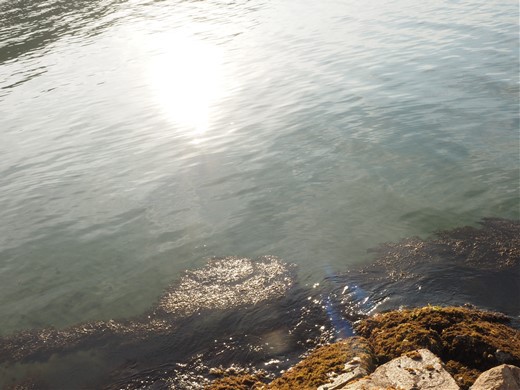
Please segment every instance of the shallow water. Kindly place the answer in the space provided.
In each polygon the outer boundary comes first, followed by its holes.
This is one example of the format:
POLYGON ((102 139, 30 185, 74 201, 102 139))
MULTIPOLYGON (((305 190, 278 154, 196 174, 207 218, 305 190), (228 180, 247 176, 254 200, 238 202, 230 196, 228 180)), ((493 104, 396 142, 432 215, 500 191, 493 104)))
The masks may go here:
POLYGON ((154 389, 200 389, 224 369, 261 371, 272 379, 296 362, 303 353, 319 345, 356 334, 356 320, 376 312, 428 305, 468 305, 489 310, 498 310, 508 315, 511 327, 520 327, 520 255, 520 222, 496 218, 483 220, 479 228, 463 227, 437 233, 426 239, 415 237, 381 245, 373 250, 374 261, 353 267, 343 274, 331 274, 319 283, 309 286, 302 285, 295 276, 294 267, 273 256, 264 256, 255 260, 233 257, 213 259, 204 267, 186 272, 179 281, 164 292, 158 303, 140 316, 126 319, 83 323, 64 329, 35 329, 0 338, 0 385, 12 385, 20 381, 31 388, 154 389))
POLYGON ((366 250, 378 243, 476 222, 484 216, 519 218, 519 93, 518 2, 511 1, 368 2, 252 1, 21 1, 0 1, 0 310, 0 335, 21 329, 48 326, 62 327, 83 321, 134 316, 146 310, 184 269, 202 266, 208 257, 234 255, 252 257, 271 253, 299 266, 300 281, 308 285, 367 260, 366 250))

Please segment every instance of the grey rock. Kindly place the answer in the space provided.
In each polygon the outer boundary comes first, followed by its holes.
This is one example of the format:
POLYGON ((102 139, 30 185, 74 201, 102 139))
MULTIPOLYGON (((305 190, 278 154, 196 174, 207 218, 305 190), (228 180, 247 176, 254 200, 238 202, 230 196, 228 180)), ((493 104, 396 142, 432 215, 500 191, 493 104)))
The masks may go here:
POLYGON ((344 390, 378 390, 388 388, 398 388, 404 390, 458 390, 459 388, 454 379, 443 367, 441 362, 438 357, 426 349, 420 349, 397 358, 379 367, 368 377, 349 383, 339 389, 344 390))
POLYGON ((520 390, 520 368, 513 365, 502 364, 502 365, 493 368, 482 373, 471 387, 470 390, 520 390))

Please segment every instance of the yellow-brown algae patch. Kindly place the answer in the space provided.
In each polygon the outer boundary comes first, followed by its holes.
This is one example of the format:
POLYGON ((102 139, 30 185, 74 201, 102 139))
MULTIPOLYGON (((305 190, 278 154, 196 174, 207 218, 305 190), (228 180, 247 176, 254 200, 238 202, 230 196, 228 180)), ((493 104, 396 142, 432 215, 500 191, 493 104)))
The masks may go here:
POLYGON ((370 341, 379 363, 382 364, 403 354, 421 348, 427 348, 440 357, 461 388, 466 390, 478 374, 494 366, 504 363, 520 365, 520 331, 504 324, 509 320, 502 314, 458 307, 446 307, 430 306, 425 308, 394 311, 376 315, 361 321, 356 326, 356 332, 370 341))
POLYGON ((265 385, 262 381, 263 377, 262 375, 246 373, 240 373, 242 374, 226 375, 221 378, 214 380, 210 385, 205 387, 205 390, 257 390, 264 389, 265 385))
MULTIPOLYGON (((353 337, 333 344, 320 347, 312 352, 305 359, 284 373, 281 377, 274 380, 268 385, 268 389, 278 390, 309 389, 315 389, 319 386, 330 382, 332 373, 339 375, 345 372, 345 366, 347 362, 357 357, 361 364, 372 366, 372 351, 366 340, 358 337, 353 337)), ((372 368, 373 367, 369 367, 369 372, 372 368)))

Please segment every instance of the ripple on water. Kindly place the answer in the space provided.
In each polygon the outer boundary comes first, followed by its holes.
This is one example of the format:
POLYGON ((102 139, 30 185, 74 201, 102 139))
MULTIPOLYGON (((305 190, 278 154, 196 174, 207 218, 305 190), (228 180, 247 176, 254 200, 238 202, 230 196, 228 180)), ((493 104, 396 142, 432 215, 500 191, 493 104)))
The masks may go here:
POLYGON ((300 286, 295 279, 294 267, 273 256, 264 256, 254 260, 238 257, 214 258, 203 267, 185 272, 184 276, 167 290, 156 306, 141 316, 126 320, 85 323, 62 330, 50 329, 29 330, 0 339, 0 357, 4 364, 22 363, 22 367, 28 368, 37 363, 52 366, 69 355, 94 350, 105 370, 97 374, 97 383, 113 388, 137 388, 144 383, 149 385, 170 384, 179 388, 196 388, 208 382, 212 367, 237 365, 254 370, 263 369, 271 377, 294 362, 301 352, 337 338, 352 335, 352 322, 374 312, 407 306, 472 304, 489 309, 503 308, 505 313, 516 316, 520 313, 518 302, 512 299, 519 288, 519 222, 495 218, 483 220, 480 228, 470 226, 439 232, 428 239, 410 238, 394 243, 385 243, 375 249, 374 263, 354 268, 344 274, 328 276, 323 283, 310 286, 300 286))

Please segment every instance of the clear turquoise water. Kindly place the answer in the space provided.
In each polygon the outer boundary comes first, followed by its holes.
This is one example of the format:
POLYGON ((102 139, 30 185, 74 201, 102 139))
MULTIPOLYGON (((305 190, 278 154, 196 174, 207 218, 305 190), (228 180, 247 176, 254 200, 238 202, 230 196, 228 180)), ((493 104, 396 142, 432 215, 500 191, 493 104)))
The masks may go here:
POLYGON ((235 255, 250 257, 271 253, 299 266, 300 279, 308 284, 322 279, 326 271, 344 271, 352 264, 367 261, 366 250, 382 242, 476 222, 484 216, 519 218, 519 72, 518 3, 514 1, 300 1, 274 0, 230 1, 7 1, 0 1, 0 326, 0 335, 29 327, 64 326, 83 321, 136 315, 150 306, 167 286, 186 269, 203 265, 208 257, 235 255))

